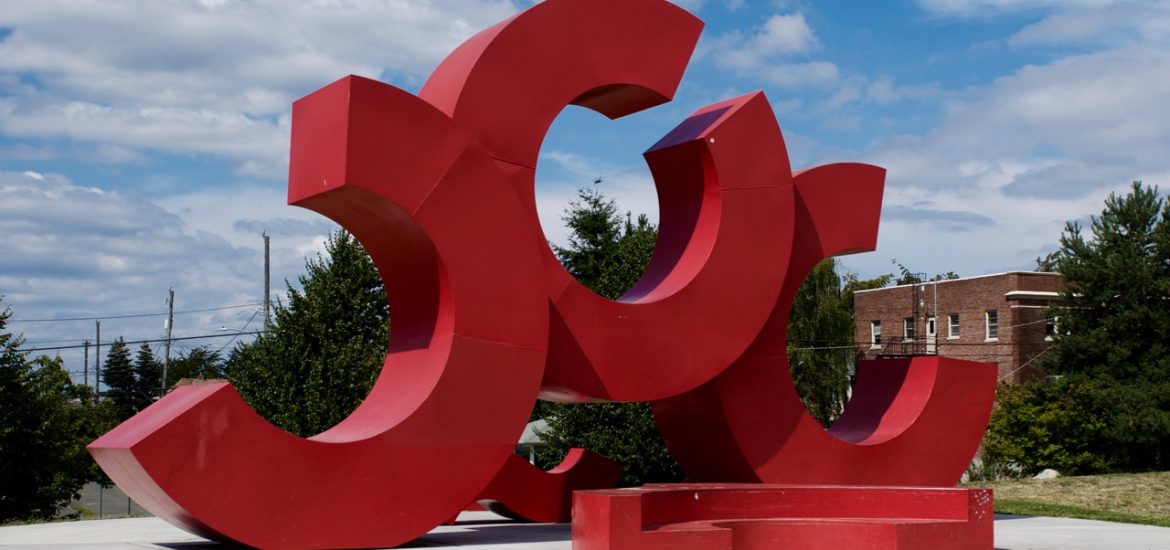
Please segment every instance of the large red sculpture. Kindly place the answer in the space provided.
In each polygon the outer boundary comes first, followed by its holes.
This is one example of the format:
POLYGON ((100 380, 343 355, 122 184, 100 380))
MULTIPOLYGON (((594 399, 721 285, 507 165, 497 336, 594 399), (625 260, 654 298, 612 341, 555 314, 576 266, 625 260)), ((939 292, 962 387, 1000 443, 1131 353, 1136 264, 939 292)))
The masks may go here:
MULTIPOLYGON (((291 436, 255 415, 228 384, 188 387, 176 391, 91 444, 91 453, 119 486, 154 513, 201 536, 266 548, 380 547, 404 543, 447 520, 474 499, 489 499, 516 515, 542 521, 568 520, 569 491, 611 484, 617 475, 611 464, 578 450, 555 471, 543 473, 510 455, 536 397, 565 401, 651 401, 670 448, 694 480, 780 483, 953 485, 980 440, 992 402, 993 367, 934 359, 864 365, 846 414, 827 432, 806 415, 784 363, 787 315, 793 294, 810 268, 823 257, 874 248, 884 170, 860 164, 830 165, 792 174, 781 133, 766 98, 758 92, 699 109, 645 153, 658 189, 661 217, 659 242, 647 272, 630 292, 615 302, 594 295, 567 274, 545 245, 535 209, 534 172, 541 141, 554 118, 566 105, 580 105, 617 118, 670 100, 698 38, 703 23, 665 0, 548 0, 471 38, 438 67, 417 97, 380 82, 347 76, 294 104, 288 201, 331 217, 362 241, 385 281, 395 324, 382 374, 364 403, 341 424, 308 440, 291 436)), ((750 490, 692 486, 678 490, 714 495, 727 506, 680 508, 674 488, 636 493, 643 518, 637 529, 607 522, 605 511, 634 492, 581 494, 587 524, 580 544, 637 545, 646 524, 733 521, 737 505, 744 519, 760 519, 761 510, 827 521, 813 531, 831 532, 839 517, 819 512, 817 497, 871 503, 848 507, 855 521, 905 500, 907 493, 824 487, 814 498, 781 505, 786 490, 763 488, 771 504, 751 512, 750 490)), ((735 529, 736 540, 763 542, 784 530, 769 525, 735 529)), ((951 535, 983 525, 949 515, 951 535)), ((971 510, 989 512, 989 498, 971 510)))

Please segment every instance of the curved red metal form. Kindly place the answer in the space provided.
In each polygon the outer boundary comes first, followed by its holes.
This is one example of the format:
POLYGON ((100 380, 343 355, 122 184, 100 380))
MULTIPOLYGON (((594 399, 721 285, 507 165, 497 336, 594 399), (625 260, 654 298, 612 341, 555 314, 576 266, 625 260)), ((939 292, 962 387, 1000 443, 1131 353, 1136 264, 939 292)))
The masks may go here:
POLYGON ((126 492, 156 514, 197 534, 263 548, 347 548, 392 546, 411 540, 449 518, 487 485, 510 454, 526 422, 541 379, 547 335, 547 305, 542 293, 531 291, 543 283, 538 250, 543 245, 522 220, 525 214, 487 153, 442 113, 410 94, 371 80, 348 76, 295 104, 289 200, 336 219, 362 242, 382 275, 395 316, 394 333, 381 376, 361 406, 338 426, 309 439, 296 438, 265 422, 227 385, 193 387, 174 392, 90 445, 96 460, 126 492))
POLYGON ((562 462, 547 472, 541 470, 518 455, 511 455, 503 467, 487 488, 482 491, 477 500, 489 510, 510 518, 543 523, 569 522, 572 518, 572 493, 581 490, 615 488, 622 474, 622 466, 582 447, 569 450, 562 462))
POLYGON ((665 441, 692 480, 795 483, 946 486, 956 484, 982 440, 993 402, 996 373, 994 365, 935 357, 860 363, 851 399, 844 414, 827 430, 808 414, 798 396, 789 373, 786 354, 787 324, 793 297, 810 270, 823 258, 875 248, 884 174, 881 168, 858 164, 834 164, 803 171, 796 176, 797 214, 793 256, 781 295, 768 322, 748 351, 716 379, 694 391, 654 403, 654 413, 665 441))
MULTIPOLYGON (((632 290, 616 302, 595 295, 569 275, 551 252, 545 252, 546 286, 551 307, 550 345, 542 398, 560 401, 641 401, 671 396, 709 381, 743 352, 765 321, 785 273, 792 234, 793 191, 787 153, 776 121, 763 94, 753 94, 700 109, 645 154, 658 189, 661 218, 657 249, 643 277, 632 290)), ((472 38, 443 62, 419 93, 483 140, 530 209, 527 219, 534 232, 541 232, 535 206, 534 171, 541 142, 555 117, 570 103, 616 118, 668 100, 679 82, 703 24, 692 16, 663 0, 547 1, 472 38)))

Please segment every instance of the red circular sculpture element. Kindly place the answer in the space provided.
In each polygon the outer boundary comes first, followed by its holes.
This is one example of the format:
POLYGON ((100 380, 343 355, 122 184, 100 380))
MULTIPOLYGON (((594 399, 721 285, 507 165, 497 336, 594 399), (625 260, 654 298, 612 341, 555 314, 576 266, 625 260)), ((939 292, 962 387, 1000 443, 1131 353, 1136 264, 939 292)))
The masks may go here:
POLYGON ((884 176, 881 168, 858 164, 835 164, 797 173, 797 238, 783 290, 770 319, 748 351, 715 380, 691 392, 653 404, 656 421, 674 457, 692 480, 786 483, 951 486, 958 481, 978 447, 989 418, 996 379, 995 365, 936 357, 860 362, 852 397, 844 413, 827 431, 806 412, 789 375, 786 348, 788 319, 794 295, 811 269, 823 258, 875 248, 884 176))
POLYGON ((263 421, 225 384, 188 387, 176 391, 91 444, 91 452, 116 483, 155 514, 202 536, 264 548, 347 548, 392 546, 411 540, 453 516, 483 489, 504 464, 527 420, 539 386, 547 337, 547 306, 542 293, 532 291, 543 283, 538 252, 541 242, 522 221, 525 213, 485 151, 468 135, 430 105, 389 85, 349 76, 295 104, 289 201, 331 216, 360 239, 382 274, 394 314, 394 328, 384 369, 368 397, 352 415, 332 429, 309 439, 296 438, 263 421))
MULTIPOLYGON (((793 192, 786 148, 767 100, 759 93, 700 109, 645 154, 658 188, 661 218, 655 255, 637 286, 616 302, 601 298, 573 279, 549 251, 544 256, 551 313, 549 356, 541 398, 564 401, 590 400, 635 401, 668 397, 693 388, 713 378, 742 353, 765 322, 785 273, 792 234, 793 192)), ((480 34, 460 47, 440 65, 419 93, 477 136, 494 155, 529 209, 527 220, 535 233, 541 231, 535 205, 534 171, 541 142, 555 117, 569 104, 581 105, 615 118, 670 100, 703 25, 697 18, 664 1, 599 0, 592 2, 544 2, 480 34)))

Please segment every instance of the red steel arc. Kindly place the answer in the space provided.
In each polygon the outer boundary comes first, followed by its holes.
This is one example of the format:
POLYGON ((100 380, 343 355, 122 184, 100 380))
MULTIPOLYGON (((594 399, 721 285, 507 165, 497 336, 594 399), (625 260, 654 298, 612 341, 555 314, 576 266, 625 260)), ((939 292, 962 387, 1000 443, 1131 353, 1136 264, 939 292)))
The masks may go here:
POLYGON ((354 548, 394 546, 413 539, 453 516, 489 483, 511 452, 531 410, 541 378, 547 338, 547 313, 544 296, 531 290, 543 283, 537 237, 520 221, 526 215, 487 154, 473 138, 430 105, 389 85, 349 76, 295 104, 289 201, 331 216, 361 240, 382 275, 394 310, 394 333, 382 373, 361 407, 334 428, 309 439, 296 438, 265 422, 226 384, 181 388, 92 443, 89 450, 117 484, 155 514, 196 534, 262 548, 354 548))
POLYGON ((996 380, 996 365, 936 357, 860 362, 851 398, 842 416, 827 430, 806 412, 789 375, 786 352, 788 319, 794 295, 809 272, 822 258, 875 249, 885 170, 862 164, 834 164, 799 172, 795 178, 797 194, 796 242, 784 289, 768 322, 748 351, 720 376, 700 388, 653 404, 656 421, 670 449, 692 480, 829 484, 954 486, 979 446, 991 412, 996 380))
MULTIPOLYGON (((792 176, 784 143, 767 101, 758 93, 701 109, 646 153, 659 195, 660 229, 656 251, 640 282, 618 301, 609 301, 589 291, 564 270, 550 251, 544 254, 547 293, 550 306, 550 345, 542 397, 555 400, 643 401, 671 396, 709 381, 745 350, 766 319, 786 273, 793 226, 792 176)), ((435 71, 419 93, 471 132, 488 148, 529 210, 527 220, 533 232, 541 232, 535 206, 535 168, 541 142, 556 116, 568 105, 584 106, 614 119, 668 101, 679 84, 703 23, 677 6, 658 0, 561 1, 544 2, 475 36, 451 54, 435 71)))

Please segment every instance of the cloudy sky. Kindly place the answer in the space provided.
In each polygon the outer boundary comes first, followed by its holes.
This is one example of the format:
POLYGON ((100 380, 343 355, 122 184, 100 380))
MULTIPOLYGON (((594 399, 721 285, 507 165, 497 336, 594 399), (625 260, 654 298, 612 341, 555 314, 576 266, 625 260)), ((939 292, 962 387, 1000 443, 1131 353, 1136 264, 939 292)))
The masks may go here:
MULTIPOLYGON (((216 336, 180 342, 180 351, 196 345, 229 346, 232 331, 258 328, 257 303, 263 299, 261 231, 272 235, 274 290, 296 277, 335 226, 326 218, 284 204, 290 102, 348 73, 377 78, 414 92, 448 51, 479 30, 530 5, 530 0, 139 0, 0 0, 0 292, 29 348, 72 346, 94 336, 94 317, 103 317, 102 340, 160 338, 168 287, 176 291, 175 336, 216 336)), ((679 0, 708 23, 675 102, 617 122, 572 107, 552 127, 538 166, 538 195, 546 236, 562 241, 559 214, 578 187, 603 177, 601 188, 624 208, 657 217, 654 187, 639 154, 696 107, 761 88, 773 103, 796 167, 848 160, 876 163, 889 169, 878 252, 844 258, 846 268, 867 277, 894 270, 892 258, 919 272, 971 275, 1034 267, 1034 258, 1053 249, 1064 223, 1099 212, 1105 196, 1137 179, 1170 188, 1170 2, 1105 0, 899 0, 887 2, 679 0)), ((80 350, 63 349, 69 368, 81 372, 80 350)))

